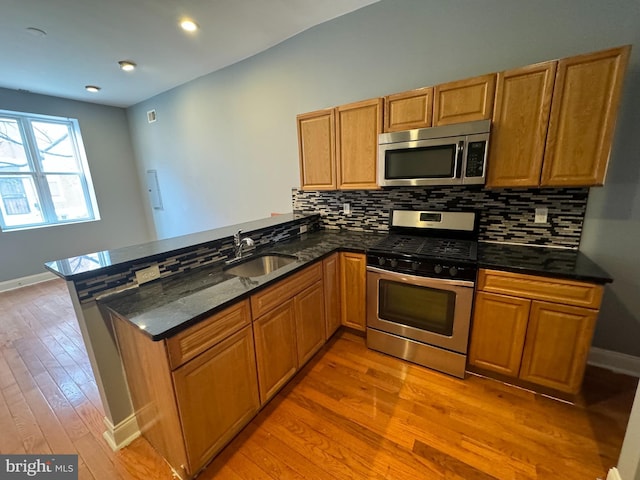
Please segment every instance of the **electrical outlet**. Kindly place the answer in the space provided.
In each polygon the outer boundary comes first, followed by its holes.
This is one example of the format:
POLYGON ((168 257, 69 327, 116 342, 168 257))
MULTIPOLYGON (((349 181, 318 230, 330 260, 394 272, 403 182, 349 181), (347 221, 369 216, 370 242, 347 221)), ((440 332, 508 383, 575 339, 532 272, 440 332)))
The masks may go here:
POLYGON ((300 234, 303 234, 307 232, 308 230, 308 226, 306 225, 301 225, 299 231, 300 234))
POLYGON ((537 207, 539 208, 535 208, 535 216, 534 223, 547 223, 548 219, 548 208, 544 207, 537 207))
POLYGON ((350 215, 351 213, 351 207, 350 203, 344 203, 343 206, 343 213, 346 215, 350 215))
POLYGON ((160 273, 158 265, 154 265, 149 267, 135 272, 136 280, 139 285, 149 282, 156 279, 160 277, 160 273))

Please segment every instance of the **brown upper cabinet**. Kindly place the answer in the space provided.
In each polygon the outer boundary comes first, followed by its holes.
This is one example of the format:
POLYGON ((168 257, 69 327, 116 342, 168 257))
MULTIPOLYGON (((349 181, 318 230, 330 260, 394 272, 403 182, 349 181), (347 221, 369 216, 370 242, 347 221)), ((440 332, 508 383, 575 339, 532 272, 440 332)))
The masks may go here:
POLYGON ((377 152, 378 134, 382 132, 382 99, 378 98, 340 106, 335 108, 297 115, 301 185, 302 190, 371 189, 377 189, 377 152))
POLYGON ((497 79, 497 89, 493 119, 489 156, 487 186, 492 187, 535 187, 539 186, 550 112, 552 95, 557 62, 553 61, 520 68, 499 73, 497 79))
POLYGON ((488 169, 487 187, 588 186, 603 185, 605 177, 622 85, 631 46, 617 48, 539 64, 499 73, 498 77, 488 169))
POLYGON ((382 98, 377 98, 340 106, 336 108, 336 160, 338 175, 338 189, 377 189, 377 154, 378 136, 382 131, 382 98))
POLYGON ((425 87, 405 92, 398 93, 384 97, 384 132, 391 132, 411 129, 432 127, 433 105, 433 87, 425 87))
POLYGON ((559 61, 553 96, 551 114, 541 180, 541 186, 602 185, 604 182, 623 83, 631 47, 625 46, 619 48, 568 58, 559 61))
POLYGON ((335 190, 337 186, 335 155, 335 109, 331 108, 303 114, 297 116, 301 185, 304 190, 335 190))
POLYGON ((478 120, 491 119, 493 108, 496 80, 496 74, 489 74, 471 78, 442 84, 434 86, 433 126, 439 126, 478 120))

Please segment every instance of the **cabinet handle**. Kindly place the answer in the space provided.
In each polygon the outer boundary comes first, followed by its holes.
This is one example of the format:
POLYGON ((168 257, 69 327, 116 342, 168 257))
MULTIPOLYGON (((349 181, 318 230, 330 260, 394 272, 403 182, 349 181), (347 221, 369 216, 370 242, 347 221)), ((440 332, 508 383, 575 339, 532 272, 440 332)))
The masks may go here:
POLYGON ((458 142, 456 157, 455 170, 455 178, 461 178, 462 172, 462 168, 464 149, 464 141, 458 142))

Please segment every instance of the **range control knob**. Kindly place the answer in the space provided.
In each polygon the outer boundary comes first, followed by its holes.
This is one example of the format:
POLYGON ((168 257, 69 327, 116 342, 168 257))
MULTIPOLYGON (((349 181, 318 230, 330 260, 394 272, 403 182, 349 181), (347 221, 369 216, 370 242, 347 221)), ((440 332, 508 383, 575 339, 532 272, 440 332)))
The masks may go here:
POLYGON ((434 271, 436 274, 440 274, 443 270, 443 269, 442 265, 438 264, 436 264, 434 268, 434 271))
POLYGON ((385 264, 385 258, 383 257, 378 257, 378 264, 381 266, 385 264))
POLYGON ((416 261, 413 261, 411 264, 411 266, 412 270, 417 271, 419 269, 420 265, 420 263, 416 261))
POLYGON ((451 266, 453 267, 450 267, 449 272, 450 276, 455 277, 457 275, 458 271, 458 270, 455 266, 451 266))
POLYGON ((393 268, 397 267, 398 263, 399 262, 395 259, 391 259, 390 264, 392 268, 393 268))

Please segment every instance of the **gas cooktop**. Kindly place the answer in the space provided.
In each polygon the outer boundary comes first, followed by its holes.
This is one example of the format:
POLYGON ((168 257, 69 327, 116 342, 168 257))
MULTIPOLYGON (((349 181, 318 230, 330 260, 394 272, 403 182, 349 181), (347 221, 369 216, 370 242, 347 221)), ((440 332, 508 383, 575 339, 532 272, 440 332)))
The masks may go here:
POLYGON ((427 237, 427 236, 392 234, 389 235, 376 244, 371 247, 370 253, 388 253, 418 257, 457 259, 465 261, 477 261, 477 242, 473 240, 469 240, 442 238, 427 237))
POLYGON ((440 278, 461 278, 474 281, 477 269, 477 226, 475 212, 451 212, 395 210, 391 212, 389 235, 370 248, 367 253, 367 266, 393 271, 440 278))

